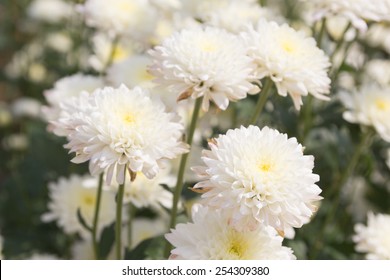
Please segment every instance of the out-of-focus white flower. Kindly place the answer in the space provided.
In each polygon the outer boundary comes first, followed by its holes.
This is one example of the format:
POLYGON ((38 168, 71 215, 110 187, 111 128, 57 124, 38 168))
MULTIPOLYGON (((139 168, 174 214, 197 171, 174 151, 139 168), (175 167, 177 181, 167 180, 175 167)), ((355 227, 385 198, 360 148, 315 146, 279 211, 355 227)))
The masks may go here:
POLYGON ((385 141, 390 142, 390 87, 381 87, 369 84, 363 86, 359 91, 352 94, 349 94, 344 92, 340 94, 340 98, 347 110, 343 115, 344 119, 352 123, 359 123, 365 125, 370 125, 374 127, 378 133, 385 141))
POLYGON ((151 100, 149 92, 139 87, 129 90, 124 84, 118 88, 107 87, 95 90, 92 94, 82 93, 78 98, 73 98, 73 103, 65 104, 63 109, 68 114, 61 118, 55 124, 61 133, 67 132, 68 143, 65 147, 76 153, 72 161, 78 163, 89 161, 90 172, 94 175, 107 170, 106 182, 110 183, 115 171, 118 184, 124 183, 126 165, 133 173, 142 172, 150 179, 156 176, 164 159, 171 159, 182 153, 187 152, 187 146, 181 140, 183 129, 183 125, 179 122, 176 114, 165 112, 165 107, 160 100, 151 100))
POLYGON ((163 219, 154 219, 154 220, 142 218, 136 218, 138 219, 134 219, 132 226, 132 248, 136 247, 138 244, 147 239, 155 237, 162 234, 166 232, 167 226, 163 219))
POLYGON ((44 81, 47 76, 47 70, 45 66, 43 64, 34 62, 32 63, 31 63, 28 69, 28 77, 31 81, 39 83, 44 81))
POLYGON ((210 150, 204 150, 202 158, 206 166, 192 168, 203 180, 193 187, 207 191, 202 195, 208 205, 216 208, 231 209, 232 213, 232 222, 237 228, 248 227, 253 228, 261 224, 270 225, 282 233, 292 226, 298 228, 306 223, 317 208, 314 203, 322 198, 318 194, 322 191, 315 183, 319 180, 319 176, 311 172, 314 166, 314 156, 303 155, 303 147, 297 142, 296 138, 287 138, 287 134, 282 134, 275 130, 265 127, 261 130, 255 126, 243 127, 228 132, 209 142, 210 150))
MULTIPOLYGON (((154 178, 150 179, 141 173, 137 173, 135 181, 131 182, 128 175, 125 182, 124 198, 123 199, 124 203, 132 203, 136 208, 141 208, 152 207, 150 208, 160 211, 164 209, 161 209, 161 205, 169 210, 172 206, 172 193, 161 186, 164 184, 171 187, 175 184, 176 180, 175 176, 171 175, 169 166, 165 166, 165 168, 162 168, 158 174, 154 178)), ((112 188, 114 190, 118 190, 118 185, 113 183, 112 188)))
POLYGON ((151 60, 149 56, 145 55, 135 55, 121 62, 116 63, 110 67, 107 71, 107 79, 112 85, 116 87, 123 84, 130 88, 137 86, 140 86, 144 88, 151 88, 156 85, 151 81, 155 78, 147 70, 147 66, 151 64, 151 60))
MULTIPOLYGON (((79 233, 85 238, 90 237, 90 232, 85 229, 79 221, 77 215, 78 208, 88 227, 92 226, 97 196, 97 190, 98 182, 97 178, 87 176, 71 175, 70 178, 61 178, 56 182, 49 183, 49 191, 50 201, 48 205, 49 212, 43 214, 41 218, 43 222, 47 222, 56 221, 59 226, 68 234, 79 233)), ((114 193, 104 187, 102 193, 99 216, 98 233, 105 227, 111 224, 115 219, 115 212, 116 206, 114 193)))
POLYGON ((21 151, 22 150, 26 150, 29 144, 29 142, 27 136, 24 134, 10 134, 4 138, 2 142, 4 149, 11 150, 21 151))
MULTIPOLYGON (((73 244, 71 248, 71 255, 73 260, 94 260, 96 259, 94 251, 93 244, 91 240, 87 238, 84 239, 73 243, 73 244)), ((115 246, 112 246, 112 247, 108 254, 106 259, 109 260, 115 260, 116 258, 115 246)), ((122 233, 122 246, 124 249, 127 245, 127 234, 123 228, 122 233)))
POLYGON ((52 254, 44 253, 34 253, 28 258, 26 259, 29 260, 58 260, 60 259, 56 256, 52 254))
POLYGON ((132 41, 126 38, 121 39, 115 42, 115 40, 109 38, 106 34, 100 33, 96 33, 92 38, 92 42, 93 50, 94 54, 89 57, 89 63, 91 67, 98 71, 105 70, 109 63, 113 64, 121 62, 125 60, 134 54, 137 50, 136 44, 132 41))
POLYGON ((373 59, 373 60, 368 61, 365 67, 365 74, 367 74, 368 75, 363 75, 363 79, 367 78, 366 79, 365 82, 369 83, 369 82, 374 80, 379 83, 379 85, 385 87, 390 85, 390 60, 377 59, 373 59))
POLYGON ((33 98, 26 97, 22 97, 15 100, 11 105, 11 112, 13 116, 17 118, 24 117, 38 118, 41 114, 41 103, 37 100, 33 98))
POLYGON ((254 65, 251 60, 246 54, 246 47, 237 36, 229 33, 224 30, 210 27, 200 28, 188 29, 177 32, 163 42, 162 46, 158 46, 150 52, 153 58, 153 64, 150 69, 152 74, 157 76, 156 83, 166 85, 171 92, 180 94, 178 99, 184 99, 189 97, 196 98, 203 97, 202 107, 204 111, 208 111, 210 101, 213 101, 220 109, 224 110, 228 107, 229 101, 235 101, 245 98, 248 92, 257 91, 255 86, 250 83, 252 77, 250 76, 254 69, 254 65))
POLYGON ((364 51, 363 47, 358 43, 352 43, 347 53, 346 52, 346 57, 345 62, 349 65, 358 70, 364 68, 367 57, 366 53, 364 51))
POLYGON ((377 214, 369 213, 368 216, 367 226, 360 224, 355 225, 355 230, 356 234, 353 236, 353 240, 356 244, 355 250, 362 253, 366 253, 366 259, 375 259, 373 260, 383 259, 390 260, 390 215, 382 214, 377 214))
POLYGON ((176 10, 182 7, 182 3, 181 0, 150 0, 151 4, 152 4, 159 8, 160 9, 165 9, 176 10))
POLYGON ((60 80, 56 81, 53 88, 45 91, 44 95, 49 106, 43 107, 43 112, 47 121, 55 121, 60 117, 61 113, 61 103, 65 103, 69 101, 72 97, 76 97, 83 91, 91 93, 96 89, 104 86, 103 80, 99 77, 78 73, 73 75, 62 78, 60 80))
POLYGON ((383 49, 388 53, 390 54, 390 25, 381 23, 382 24, 374 24, 370 25, 368 31, 365 35, 366 40, 368 44, 374 47, 379 47, 383 49))
POLYGON ((259 6, 258 3, 251 1, 228 1, 227 3, 218 9, 206 11, 200 14, 200 18, 207 24, 218 27, 223 28, 229 31, 234 33, 238 33, 243 30, 245 26, 249 24, 253 24, 257 23, 261 19, 268 19, 275 18, 276 14, 269 9, 259 6))
POLYGON ((35 0, 27 7, 27 14, 32 18, 38 20, 45 21, 49 23, 58 23, 65 19, 70 18, 74 13, 74 9, 73 5, 66 1, 60 0, 35 0))
POLYGON ((12 116, 10 110, 7 105, 7 104, 0 101, 0 127, 4 127, 10 124, 12 120, 12 116))
POLYGON ((65 53, 69 52, 72 48, 73 46, 73 42, 71 38, 65 33, 61 32, 54 32, 56 33, 51 33, 47 35, 46 41, 47 45, 51 48, 61 53, 65 53))
POLYGON ((364 0, 313 0, 309 2, 314 5, 316 12, 314 16, 315 20, 318 20, 325 17, 337 15, 342 16, 348 19, 352 24, 356 28, 362 32, 367 31, 367 25, 366 21, 372 21, 376 22, 383 21, 390 21, 390 2, 381 0, 372 0, 368 1, 364 0))
POLYGON ((156 10, 150 3, 148 0, 112 0, 108 1, 104 0, 87 0, 84 4, 79 6, 79 10, 84 13, 87 25, 111 33, 111 36, 124 35, 128 35, 134 38, 140 39, 144 38, 153 31, 157 17, 156 10))
POLYGON ((295 259, 291 249, 282 246, 282 242, 283 238, 277 235, 275 230, 269 227, 260 227, 252 231, 238 231, 228 223, 230 216, 222 209, 212 209, 198 205, 194 205, 192 210, 193 214, 193 223, 179 224, 169 233, 165 235, 166 239, 175 247, 171 252, 171 259, 197 260, 230 260, 234 259, 251 260, 257 260, 266 259, 270 260, 277 259, 295 259))
POLYGON ((361 222, 366 218, 367 212, 373 207, 366 198, 366 195, 368 191, 368 187, 367 186, 364 178, 360 177, 351 177, 345 185, 342 190, 342 194, 344 199, 348 202, 347 210, 352 216, 354 221, 361 222))
POLYGON ((345 17, 339 16, 333 16, 326 19, 326 28, 331 37, 336 41, 343 39, 345 41, 350 41, 354 39, 356 35, 356 30, 355 30, 351 28, 344 34, 346 28, 347 28, 349 21, 345 17))
POLYGON ((292 98, 296 109, 299 109, 302 104, 302 97, 310 94, 317 98, 324 100, 330 99, 325 95, 329 93, 330 81, 327 72, 330 65, 329 60, 322 50, 317 47, 314 39, 306 36, 303 32, 299 32, 293 29, 286 24, 280 25, 274 22, 268 22, 261 19, 255 28, 249 26, 247 31, 241 34, 249 48, 248 55, 253 58, 257 66, 257 77, 261 79, 268 76, 275 84, 280 95, 285 96, 289 94, 292 98))

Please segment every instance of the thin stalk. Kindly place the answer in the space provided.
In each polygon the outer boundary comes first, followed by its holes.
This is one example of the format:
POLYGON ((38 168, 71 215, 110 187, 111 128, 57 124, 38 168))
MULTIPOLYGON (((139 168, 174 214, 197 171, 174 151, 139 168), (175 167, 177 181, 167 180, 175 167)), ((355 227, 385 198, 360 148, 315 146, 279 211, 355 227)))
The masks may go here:
POLYGON ((313 98, 310 94, 308 97, 307 95, 306 101, 302 109, 300 117, 301 116, 303 119, 302 125, 303 123, 302 135, 300 141, 303 144, 312 126, 313 122, 312 115, 313 102, 313 98))
POLYGON ((321 23, 321 28, 319 33, 317 37, 317 45, 320 49, 321 48, 322 42, 324 36, 326 25, 326 18, 323 18, 322 22, 321 23))
POLYGON ((97 197, 95 207, 93 222, 92 229, 92 239, 95 258, 96 259, 100 258, 99 257, 99 249, 97 237, 98 221, 99 214, 100 208, 102 191, 103 181, 103 173, 101 173, 99 177, 97 192, 97 197))
POLYGON ((369 132, 364 133, 360 141, 353 154, 351 159, 336 183, 332 185, 328 198, 330 198, 334 192, 334 196, 333 204, 330 210, 327 214, 320 233, 314 246, 312 253, 312 258, 315 259, 322 248, 323 244, 323 238, 327 227, 335 217, 338 208, 340 203, 341 197, 341 190, 343 186, 347 181, 352 174, 357 165, 362 154, 364 150, 368 147, 374 133, 371 131, 367 131, 369 132))
POLYGON ((256 105, 255 111, 250 120, 249 124, 256 124, 257 121, 265 105, 269 94, 273 84, 272 80, 269 78, 267 78, 265 82, 265 84, 259 95, 258 101, 256 105))
MULTIPOLYGON (((170 228, 174 228, 176 224, 177 213, 178 209, 178 202, 182 191, 184 180, 184 176, 186 165, 190 152, 189 153, 183 154, 181 158, 177 180, 173 198, 173 202, 171 214, 170 224, 170 228)), ((194 108, 188 134, 186 143, 191 147, 192 142, 199 115, 200 110, 202 102, 202 98, 197 98, 195 102, 194 108)), ((171 248, 170 244, 167 241, 165 250, 165 254, 166 258, 169 255, 171 248)))
POLYGON ((120 37, 118 36, 116 36, 113 41, 111 47, 110 53, 104 66, 102 72, 101 70, 101 74, 105 74, 106 70, 107 72, 108 67, 110 67, 113 62, 115 54, 116 49, 119 42, 120 37))
MULTIPOLYGON (((125 180, 123 183, 119 185, 117 196, 116 220, 115 229, 115 233, 116 253, 116 258, 119 260, 123 259, 122 258, 122 253, 121 255, 122 247, 121 237, 122 229, 122 214, 123 198, 124 194, 125 180)), ((126 167, 124 172, 126 172, 126 167)), ((124 175, 124 181, 125 179, 126 175, 125 177, 124 175)))
POLYGON ((351 26, 351 23, 348 23, 348 24, 344 30, 340 39, 337 41, 336 46, 333 52, 330 56, 330 60, 332 63, 336 54, 340 49, 342 46, 344 42, 345 36, 347 32, 351 26))
POLYGON ((136 209, 134 205, 130 202, 128 206, 129 207, 128 212, 129 216, 128 221, 128 229, 127 227, 128 233, 128 250, 131 250, 132 246, 132 238, 133 240, 132 232, 133 226, 132 228, 133 220, 135 215, 135 211, 136 209))
POLYGON ((264 7, 267 5, 267 0, 260 0, 260 4, 263 8, 264 7))

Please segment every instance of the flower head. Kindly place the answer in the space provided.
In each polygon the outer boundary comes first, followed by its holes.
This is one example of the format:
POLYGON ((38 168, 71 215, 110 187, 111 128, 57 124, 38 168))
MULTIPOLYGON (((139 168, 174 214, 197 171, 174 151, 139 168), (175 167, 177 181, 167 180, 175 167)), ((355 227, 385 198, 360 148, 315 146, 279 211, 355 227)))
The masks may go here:
POLYGON ((211 99, 220 109, 224 110, 228 107, 229 101, 235 101, 245 98, 247 93, 256 89, 250 82, 250 74, 254 71, 254 66, 250 59, 246 54, 246 48, 238 37, 221 29, 209 27, 204 28, 200 28, 185 29, 180 32, 177 32, 163 42, 162 46, 158 46, 150 52, 154 60, 150 70, 158 78, 155 82, 168 86, 169 90, 176 93, 180 93, 179 99, 183 99, 189 97, 197 98, 203 96, 203 102, 202 107, 204 111, 208 110, 211 99))
POLYGON ((310 2, 315 5, 316 12, 315 19, 321 19, 321 18, 335 15, 342 16, 350 20, 353 26, 363 32, 367 30, 367 25, 366 21, 372 21, 376 22, 384 20, 390 21, 390 2, 381 0, 372 0, 368 1, 364 0, 315 0, 310 2))
POLYGON ((241 34, 249 48, 248 54, 254 60, 257 65, 256 73, 258 78, 270 77, 275 84, 280 95, 285 96, 289 94, 292 98, 296 109, 299 109, 302 104, 302 97, 310 94, 319 99, 328 100, 326 96, 329 92, 330 82, 327 72, 330 65, 329 60, 322 50, 317 47, 314 39, 306 36, 303 32, 298 32, 286 24, 280 25, 274 22, 268 22, 264 20, 260 20, 255 28, 249 26, 246 32, 241 34))
POLYGON ((202 158, 206 166, 193 168, 204 181, 197 183, 194 188, 200 188, 207 191, 202 195, 208 205, 216 208, 231 209, 233 213, 232 222, 239 227, 246 226, 255 227, 259 224, 269 225, 282 232, 292 227, 300 227, 307 222, 316 209, 314 202, 322 198, 318 195, 321 191, 315 183, 319 180, 319 176, 311 172, 314 166, 314 156, 303 155, 303 148, 295 138, 287 138, 287 134, 282 134, 275 130, 265 127, 261 130, 253 125, 247 128, 243 127, 239 129, 230 130, 224 135, 212 140, 209 144, 211 150, 204 150, 202 158))
POLYGON ((98 77, 78 73, 73 75, 62 78, 55 83, 53 88, 44 92, 45 97, 47 102, 48 102, 49 106, 43 108, 43 110, 45 117, 48 121, 53 121, 57 120, 60 116, 62 110, 60 105, 62 102, 66 102, 73 97, 77 97, 82 91, 92 92, 96 89, 103 86, 103 80, 98 77))
POLYGON ((122 84, 119 88, 107 87, 95 90, 92 94, 83 94, 77 99, 73 99, 73 103, 66 104, 64 110, 69 113, 56 123, 59 130, 66 131, 69 142, 65 147, 76 153, 72 161, 78 163, 89 161, 90 172, 94 175, 107 170, 106 180, 109 185, 115 171, 118 184, 123 183, 126 165, 132 173, 142 172, 149 178, 153 178, 158 172, 163 159, 171 159, 187 151, 187 147, 181 141, 183 126, 179 121, 176 114, 165 112, 165 106, 158 100, 152 100, 147 91, 138 87, 131 90, 122 84))
POLYGON ((87 25, 103 31, 108 31, 116 35, 129 35, 133 37, 141 35, 144 36, 151 33, 155 25, 156 15, 156 11, 151 5, 148 0, 112 0, 108 1, 104 0, 88 0, 79 8, 85 15, 87 25))
POLYGON ((355 231, 356 233, 353 237, 354 242, 356 243, 356 247, 355 247, 358 252, 366 253, 366 259, 383 259, 390 260, 390 215, 383 214, 379 214, 375 215, 373 213, 369 213, 368 216, 367 226, 360 224, 355 225, 355 231))
POLYGON ((354 123, 360 123, 364 125, 372 125, 378 133, 385 141, 390 142, 390 87, 381 87, 373 85, 366 85, 361 88, 359 92, 353 94, 341 93, 341 99, 347 109, 342 116, 348 121, 354 123))
POLYGON ((194 205, 193 210, 193 223, 179 224, 169 233, 165 235, 166 239, 175 247, 171 252, 171 259, 198 260, 240 260, 289 259, 295 259, 291 249, 282 246, 282 238, 276 234, 276 231, 269 227, 260 227, 253 231, 238 231, 233 227, 229 225, 229 215, 221 209, 216 210, 198 205, 194 205))
MULTIPOLYGON (((49 191, 50 201, 48 205, 49 211, 42 216, 42 220, 45 222, 57 221, 57 224, 68 234, 79 233, 84 237, 88 237, 90 234, 79 221, 77 214, 78 210, 88 226, 92 226, 97 196, 97 190, 98 180, 89 176, 83 176, 73 175, 69 178, 61 178, 56 182, 49 183, 49 191)), ((98 232, 110 224, 115 221, 115 194, 106 188, 103 188, 99 216, 99 225, 98 232)))

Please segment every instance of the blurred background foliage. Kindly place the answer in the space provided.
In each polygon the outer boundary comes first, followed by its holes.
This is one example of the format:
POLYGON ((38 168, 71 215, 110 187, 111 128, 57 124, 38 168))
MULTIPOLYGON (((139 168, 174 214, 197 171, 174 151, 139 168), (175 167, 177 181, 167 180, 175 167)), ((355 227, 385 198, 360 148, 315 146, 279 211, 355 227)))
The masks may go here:
MULTIPOLYGON (((75 237, 66 235, 53 223, 43 224, 39 218, 47 209, 48 196, 47 183, 63 176, 68 176, 74 173, 85 174, 88 170, 86 165, 70 164, 71 157, 63 147, 65 141, 47 132, 45 123, 39 116, 39 112, 18 114, 18 102, 22 100, 44 102, 43 91, 52 87, 57 79, 78 72, 83 62, 77 60, 78 53, 91 48, 87 39, 91 31, 80 22, 73 20, 54 24, 35 21, 26 16, 26 8, 31 1, 25 0, 0 0, 0 7, 0 201, 0 231, 4 239, 3 254, 8 259, 19 259, 28 258, 34 252, 48 253, 70 259, 69 247, 75 237), (65 32, 72 40, 72 54, 55 50, 47 44, 47 34, 58 31, 65 32), (24 54, 31 55, 27 60, 28 64, 18 76, 6 73, 7 66, 22 50, 24 54)), ((297 230, 294 240, 285 240, 286 245, 292 247, 298 259, 359 259, 363 257, 354 251, 354 245, 351 238, 354 224, 362 219, 354 216, 356 209, 364 205, 355 205, 354 195, 355 179, 357 174, 366 186, 362 197, 372 211, 390 213, 390 171, 386 163, 386 153, 390 145, 376 136, 372 137, 365 149, 354 174, 346 184, 352 184, 351 188, 332 190, 332 186, 339 181, 362 137, 362 130, 359 126, 347 123, 342 117, 344 109, 340 102, 335 96, 339 89, 337 84, 333 83, 330 102, 325 102, 306 97, 301 112, 295 110, 290 99, 281 97, 274 92, 268 102, 258 124, 260 126, 267 125, 298 139, 305 147, 305 153, 315 155, 315 171, 321 178, 318 184, 323 191, 323 200, 319 206, 319 211, 310 223, 297 230)), ((256 102, 257 96, 250 96, 228 108, 238 115, 237 127, 250 117, 256 102)), ((162 242, 160 238, 143 242, 128 258, 158 257, 160 253, 153 250, 158 242, 162 242)), ((295 1, 284 0, 280 6, 285 17, 293 21, 299 22, 300 16, 299 4, 295 1)), ((358 42, 370 57, 389 59, 389 55, 379 48, 370 47, 362 40, 358 42)), ((358 78, 360 71, 345 62, 341 68, 341 72, 347 72, 358 78)), ((216 126, 213 131, 214 135, 227 131, 216 126)), ((193 193, 184 187, 184 196, 194 197, 193 193)))

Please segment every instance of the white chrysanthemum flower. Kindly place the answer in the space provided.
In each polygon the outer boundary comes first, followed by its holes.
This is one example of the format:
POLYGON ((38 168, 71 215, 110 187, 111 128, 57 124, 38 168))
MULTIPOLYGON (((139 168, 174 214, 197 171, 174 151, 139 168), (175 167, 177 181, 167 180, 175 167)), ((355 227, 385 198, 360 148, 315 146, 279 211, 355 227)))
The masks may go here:
MULTIPOLYGON (((130 181, 130 177, 128 174, 125 182, 124 197, 123 199, 124 203, 132 203, 135 207, 139 208, 143 208, 150 207, 156 210, 162 210, 161 205, 169 210, 172 206, 173 193, 163 188, 162 185, 173 186, 176 181, 176 177, 170 174, 170 169, 168 166, 164 166, 160 171, 154 178, 150 179, 141 173, 137 173, 136 178, 133 182, 130 181)), ((113 190, 118 190, 118 184, 114 184, 111 186, 113 190)))
POLYGON ((149 2, 149 0, 112 0, 108 1, 104 0, 88 0, 79 8, 85 15, 87 25, 103 31, 107 31, 115 35, 129 35, 136 38, 142 39, 153 31, 156 19, 156 10, 149 2))
POLYGON ((374 59, 372 59, 366 63, 365 70, 365 74, 367 75, 363 75, 364 82, 369 83, 373 81, 371 80, 374 80, 384 87, 390 85, 390 60, 374 59))
POLYGON ((66 1, 60 0, 35 0, 27 7, 27 14, 33 19, 45 21, 49 23, 57 23, 72 16, 74 13, 74 6, 66 1))
POLYGON ((147 90, 137 87, 131 90, 122 84, 119 88, 106 87, 95 91, 90 95, 83 94, 71 104, 64 104, 64 111, 68 111, 68 115, 60 119, 56 124, 60 130, 70 132, 67 136, 69 142, 65 147, 76 153, 72 161, 78 163, 89 161, 90 172, 95 175, 107 170, 106 182, 110 184, 115 169, 117 175, 116 179, 119 184, 123 183, 126 165, 133 172, 142 172, 150 179, 156 176, 164 159, 171 159, 182 153, 187 152, 187 146, 181 142, 183 127, 175 113, 166 113, 164 104, 158 100, 152 100, 147 90))
POLYGON ((44 95, 49 106, 43 108, 46 120, 50 121, 54 121, 58 119, 60 115, 62 110, 60 105, 62 102, 66 102, 73 97, 77 97, 82 91, 91 92, 100 87, 103 87, 104 83, 102 79, 99 77, 78 73, 73 75, 62 78, 55 83, 53 88, 44 92, 44 95))
POLYGON ((252 231, 238 231, 229 224, 229 216, 227 212, 222 209, 212 209, 198 205, 193 206, 193 223, 179 224, 169 233, 165 235, 166 239, 175 247, 171 252, 171 259, 198 260, 250 260, 295 259, 291 249, 282 246, 282 242, 283 238, 277 235, 275 230, 269 227, 260 227, 252 231))
POLYGON ((383 49, 389 54, 390 54, 390 24, 383 24, 380 23, 376 24, 371 24, 365 36, 366 41, 369 45, 375 47, 379 47, 383 49))
POLYGON ((54 33, 49 33, 46 38, 46 44, 51 48, 56 51, 64 54, 71 51, 73 47, 73 40, 69 35, 64 32, 52 32, 54 33))
POLYGON ((365 85, 357 92, 353 94, 343 93, 340 95, 341 99, 347 110, 343 115, 344 119, 352 123, 359 123, 365 125, 373 126, 381 137, 386 141, 390 143, 390 87, 381 87, 374 85, 365 85))
MULTIPOLYGON (((61 178, 56 182, 49 183, 49 191, 50 201, 48 205, 49 212, 42 215, 42 221, 47 222, 56 221, 59 227, 63 229, 66 234, 80 233, 84 238, 90 236, 90 232, 85 229, 78 219, 77 214, 78 208, 88 227, 92 226, 97 196, 97 189, 98 181, 96 177, 73 175, 69 178, 61 178)), ((105 187, 102 193, 99 216, 98 233, 107 226, 114 222, 116 205, 115 200, 115 194, 105 187)))
POLYGON ((355 230, 356 234, 353 236, 353 240, 356 244, 355 250, 359 252, 366 253, 366 259, 383 259, 390 260, 390 215, 383 214, 379 214, 375 215, 373 213, 369 213, 368 216, 367 226, 360 224, 355 225, 355 230))
POLYGON ((281 233, 292 227, 298 228, 307 222, 316 209, 314 202, 320 200, 320 189, 315 183, 319 180, 319 176, 311 172, 314 166, 314 156, 303 155, 303 147, 297 142, 296 138, 287 138, 287 134, 282 134, 275 130, 265 127, 261 130, 254 125, 247 128, 241 127, 240 129, 230 130, 224 135, 212 140, 209 144, 211 150, 204 150, 202 159, 207 166, 192 168, 204 181, 197 183, 194 188, 200 188, 208 191, 202 195, 209 206, 226 209, 232 209, 233 214, 232 222, 240 228, 244 226, 254 227, 260 223, 274 227, 281 233))
POLYGON ((119 63, 126 60, 136 52, 138 51, 139 46, 134 42, 127 38, 123 38, 119 40, 115 43, 107 34, 101 33, 96 33, 92 38, 93 55, 89 57, 88 61, 91 67, 98 71, 103 71, 108 66, 110 62, 113 64, 119 63))
POLYGON ((151 238, 156 237, 165 233, 167 228, 167 224, 161 219, 154 219, 154 220, 142 218, 137 218, 133 220, 132 229, 132 248, 136 247, 138 244, 147 239, 151 238))
POLYGON ((238 37, 221 29, 208 27, 204 28, 199 28, 187 29, 175 33, 164 41, 162 46, 158 46, 150 52, 154 60, 151 71, 158 78, 155 82, 168 86, 168 89, 172 92, 180 94, 179 99, 183 99, 188 97, 197 98, 203 96, 202 109, 207 112, 211 99, 220 109, 224 110, 228 107, 229 101, 235 101, 245 98, 248 92, 255 91, 257 88, 250 83, 250 74, 254 71, 254 66, 250 59, 246 54, 246 48, 238 37))
POLYGON ((145 88, 151 88, 156 85, 151 81, 155 78, 147 70, 147 66, 151 64, 151 60, 149 56, 145 55, 134 55, 123 61, 115 64, 110 67, 107 71, 107 80, 114 86, 119 86, 124 83, 127 87, 132 88, 138 86, 145 88))
POLYGON ((257 4, 241 2, 237 1, 231 3, 224 9, 219 10, 212 14, 210 14, 210 18, 207 22, 207 24, 223 28, 229 31, 234 33, 238 33, 244 30, 246 25, 253 25, 257 23, 260 19, 265 19, 269 20, 274 19, 277 17, 275 13, 267 8, 261 7, 257 4))
POLYGON ((330 85, 330 80, 327 74, 327 71, 330 65, 329 60, 322 50, 317 47, 314 39, 306 36, 304 32, 299 32, 293 29, 286 24, 280 25, 274 22, 269 22, 262 20, 258 22, 255 29, 250 26, 246 32, 241 34, 249 47, 249 54, 254 60, 257 65, 257 75, 259 79, 266 77, 270 77, 275 84, 280 95, 285 96, 289 94, 292 98, 296 109, 299 109, 302 104, 302 97, 310 94, 319 99, 328 100, 329 98, 325 95, 329 93, 330 85))
POLYGON ((23 97, 17 99, 13 101, 10 107, 12 115, 16 118, 28 117, 33 118, 37 118, 41 117, 41 104, 37 99, 29 97, 23 97))
POLYGON ((376 22, 385 20, 388 21, 390 20, 390 2, 381 0, 369 0, 371 1, 363 0, 314 0, 310 3, 315 5, 316 13, 314 17, 317 21, 318 20, 324 17, 332 16, 337 15, 342 16, 346 18, 351 22, 353 26, 362 32, 367 31, 367 25, 366 21, 372 21, 376 22))

